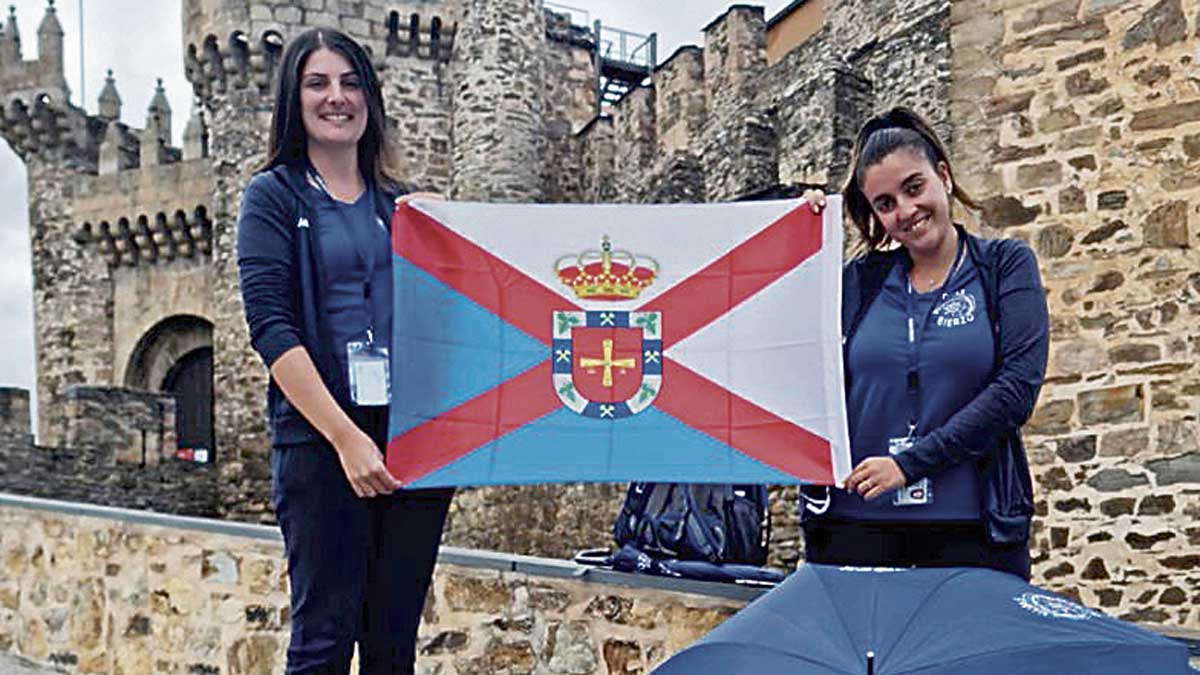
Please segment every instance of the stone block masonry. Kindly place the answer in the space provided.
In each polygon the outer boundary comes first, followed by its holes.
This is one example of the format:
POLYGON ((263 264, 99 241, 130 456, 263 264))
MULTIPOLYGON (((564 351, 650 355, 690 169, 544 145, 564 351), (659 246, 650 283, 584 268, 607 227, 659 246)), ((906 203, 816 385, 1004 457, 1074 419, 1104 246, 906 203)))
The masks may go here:
POLYGON ((1112 3, 1098 0, 1005 3, 969 0, 952 4, 954 94, 950 97, 960 180, 984 199, 987 232, 1026 239, 1038 252, 1052 320, 1052 349, 1046 385, 1026 436, 1036 480, 1035 580, 1124 618, 1200 627, 1200 421, 1200 262, 1197 217, 1200 122, 1200 93, 1195 82, 1196 3, 1173 0, 1112 3))
MULTIPOLYGON (((221 673, 266 675, 283 671, 290 624, 285 561, 277 529, 272 528, 0 496, 0 650, 33 662, 81 673, 221 673)), ((594 572, 586 577, 571 563, 443 548, 418 640, 418 672, 442 675, 483 675, 536 672, 587 675, 644 673, 736 612, 756 591, 739 587, 594 572)))
MULTIPOLYGON (((82 673, 229 673, 239 675, 282 673, 290 628, 286 570, 278 530, 268 527, 22 498, 0 493, 0 657, 82 673)), ((739 610, 762 591, 743 587, 582 569, 562 561, 443 547, 419 632, 417 672, 427 675, 485 675, 527 673, 574 675, 643 675, 739 610)), ((1200 633, 1174 630, 1173 635, 1195 641, 1200 633)))

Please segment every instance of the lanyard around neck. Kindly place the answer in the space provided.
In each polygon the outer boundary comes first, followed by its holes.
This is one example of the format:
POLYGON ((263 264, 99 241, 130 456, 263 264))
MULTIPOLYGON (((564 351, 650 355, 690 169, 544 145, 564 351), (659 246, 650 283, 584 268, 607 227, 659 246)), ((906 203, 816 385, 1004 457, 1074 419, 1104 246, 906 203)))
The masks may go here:
MULTIPOLYGON (((919 400, 919 374, 920 348, 927 323, 936 303, 936 299, 931 302, 918 322, 917 305, 909 271, 905 270, 906 288, 906 311, 908 356, 905 382, 907 399, 909 403, 909 437, 914 436, 917 427, 919 400)), ((960 236, 955 261, 939 288, 931 292, 941 291, 944 298, 944 290, 961 268, 965 259, 965 245, 964 238, 960 236)))

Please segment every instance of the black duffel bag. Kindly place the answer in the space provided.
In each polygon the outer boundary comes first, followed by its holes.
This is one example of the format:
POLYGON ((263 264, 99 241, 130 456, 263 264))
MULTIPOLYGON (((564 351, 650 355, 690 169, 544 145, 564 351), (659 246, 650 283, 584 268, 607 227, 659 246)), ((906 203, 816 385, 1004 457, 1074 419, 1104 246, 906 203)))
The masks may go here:
POLYGON ((619 548, 628 545, 653 556, 683 560, 701 560, 717 564, 732 563, 762 565, 766 563, 770 534, 770 519, 767 488, 761 485, 651 483, 632 483, 613 527, 614 537, 619 548))

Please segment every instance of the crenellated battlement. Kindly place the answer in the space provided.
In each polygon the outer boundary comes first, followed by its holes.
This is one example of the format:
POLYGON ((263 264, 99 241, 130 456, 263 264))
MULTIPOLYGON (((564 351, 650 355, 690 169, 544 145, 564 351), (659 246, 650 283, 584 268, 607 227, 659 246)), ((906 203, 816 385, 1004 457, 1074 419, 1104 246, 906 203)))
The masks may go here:
POLYGON ((190 145, 190 154, 171 144, 171 110, 160 80, 149 108, 144 129, 132 128, 120 121, 120 99, 110 70, 105 86, 98 99, 98 114, 91 115, 64 99, 57 99, 45 92, 28 99, 28 92, 0 90, 0 97, 4 102, 0 112, 0 134, 24 161, 35 156, 61 163, 80 172, 106 174, 115 172, 178 162, 187 154, 189 159, 205 156, 207 144, 202 120, 189 122, 184 145, 190 145))
POLYGON ((23 161, 35 156, 51 158, 60 157, 71 165, 95 171, 96 153, 105 128, 103 122, 87 116, 85 112, 67 102, 65 98, 56 98, 49 93, 41 92, 0 90, 4 100, 3 108, 0 112, 0 133, 23 161))
POLYGON ((165 264, 178 259, 210 258, 212 253, 213 223, 205 206, 201 205, 193 208, 190 212, 180 209, 170 213, 160 211, 150 216, 143 214, 131 218, 123 216, 115 220, 85 221, 75 230, 74 241, 82 247, 96 251, 104 257, 109 267, 165 264))
POLYGON ((200 44, 187 44, 184 62, 185 76, 192 84, 195 95, 202 100, 207 100, 215 94, 224 94, 230 89, 255 89, 259 94, 268 95, 271 89, 275 70, 282 55, 284 38, 278 30, 271 29, 254 36, 242 31, 234 31, 227 40, 222 40, 213 34, 207 35, 200 44))
MULTIPOLYGON (((361 21, 350 26, 352 17, 343 17, 339 23, 317 24, 290 24, 278 18, 266 28, 253 29, 264 22, 251 21, 249 27, 234 28, 225 39, 213 31, 187 44, 185 50, 185 76, 192 84, 196 96, 203 100, 234 90, 251 90, 266 97, 271 93, 275 74, 287 38, 314 25, 339 25, 346 32, 361 39, 381 71, 386 69, 384 56, 413 58, 443 62, 451 61, 458 27, 457 21, 444 18, 443 14, 423 15, 418 12, 404 13, 394 10, 371 21, 361 21)), ((289 12, 281 17, 292 18, 289 12)))
POLYGON ((390 11, 386 23, 387 34, 386 41, 386 56, 409 57, 445 62, 451 59, 458 27, 457 22, 446 22, 439 14, 428 18, 428 24, 424 21, 419 13, 414 12, 403 18, 398 11, 390 11))
POLYGON ((4 92, 6 103, 16 97, 28 102, 45 97, 62 103, 69 99, 69 92, 63 70, 63 31, 54 7, 54 0, 48 0, 46 11, 37 31, 38 49, 38 58, 31 60, 24 59, 17 23, 15 6, 10 6, 7 20, 0 33, 0 92, 4 92))

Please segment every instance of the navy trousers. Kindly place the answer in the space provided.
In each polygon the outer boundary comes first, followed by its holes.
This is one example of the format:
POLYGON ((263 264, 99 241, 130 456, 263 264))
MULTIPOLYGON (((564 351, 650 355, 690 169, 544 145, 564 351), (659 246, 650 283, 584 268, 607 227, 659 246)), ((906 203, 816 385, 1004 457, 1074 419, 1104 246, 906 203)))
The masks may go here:
MULTIPOLYGON (((291 593, 291 637, 287 658, 287 673, 347 673, 356 642, 359 647, 360 673, 413 673, 417 632, 439 545, 443 524, 454 489, 422 490, 399 490, 391 495, 367 499, 357 497, 347 481, 335 451, 326 442, 273 448, 271 460, 274 506, 284 539, 291 593)), ((386 447, 387 408, 355 410, 355 420, 382 448, 386 447)))
POLYGON ((1010 573, 1029 581, 1031 562, 1028 546, 1024 543, 1000 547, 989 543, 982 524, 962 523, 874 523, 829 519, 806 522, 803 526, 805 538, 805 560, 812 563, 836 565, 915 567, 940 567, 951 566, 984 567, 1010 573))

